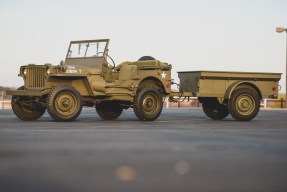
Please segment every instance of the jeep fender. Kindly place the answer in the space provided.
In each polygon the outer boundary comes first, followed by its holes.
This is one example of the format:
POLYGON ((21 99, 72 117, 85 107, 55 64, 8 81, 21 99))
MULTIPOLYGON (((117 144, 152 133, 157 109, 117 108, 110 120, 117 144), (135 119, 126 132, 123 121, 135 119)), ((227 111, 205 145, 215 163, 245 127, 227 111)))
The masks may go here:
POLYGON ((169 94, 171 92, 170 83, 170 82, 165 81, 161 81, 161 80, 155 77, 151 76, 152 77, 147 77, 142 80, 138 85, 138 88, 145 87, 157 87, 161 88, 164 92, 164 93, 169 94))
POLYGON ((94 96, 93 92, 86 76, 70 76, 64 75, 66 76, 49 76, 48 83, 49 85, 47 86, 51 87, 63 85, 67 84, 72 86, 78 90, 82 96, 94 96), (68 81, 65 81, 66 80, 68 81))

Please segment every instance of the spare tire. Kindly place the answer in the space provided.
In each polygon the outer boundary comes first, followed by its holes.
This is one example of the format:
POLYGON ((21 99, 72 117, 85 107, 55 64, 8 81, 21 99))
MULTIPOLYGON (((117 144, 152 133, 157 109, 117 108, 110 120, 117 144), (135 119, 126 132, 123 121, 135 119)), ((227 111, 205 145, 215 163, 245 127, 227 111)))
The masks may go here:
POLYGON ((140 57, 138 61, 142 61, 153 60, 157 60, 153 57, 149 56, 142 56, 141 59, 140 57))

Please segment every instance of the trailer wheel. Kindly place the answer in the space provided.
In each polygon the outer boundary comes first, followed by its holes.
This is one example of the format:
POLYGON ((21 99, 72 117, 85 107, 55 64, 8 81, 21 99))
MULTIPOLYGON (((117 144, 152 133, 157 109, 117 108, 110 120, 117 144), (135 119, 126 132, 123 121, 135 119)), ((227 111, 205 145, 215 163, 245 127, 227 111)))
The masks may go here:
MULTIPOLYGON (((38 119, 45 113, 46 109, 45 107, 35 101, 35 97, 19 96, 13 95, 12 98, 11 103, 12 109, 15 115, 19 118, 25 121, 33 121, 38 119)), ((19 90, 24 90, 24 86, 23 86, 19 88, 17 89, 19 90)))
POLYGON ((239 121, 249 121, 256 117, 260 109, 260 99, 256 91, 251 89, 245 88, 241 88, 236 90, 232 93, 230 100, 228 102, 228 107, 229 111, 233 118, 234 118, 239 121))
POLYGON ((152 121, 157 119, 160 115, 162 110, 163 104, 162 95, 161 95, 159 90, 155 88, 148 87, 144 87, 144 88, 139 89, 134 99, 133 105, 134 111, 139 120, 146 121, 152 121))
POLYGON ((68 121, 72 121, 78 117, 81 112, 82 108, 82 99, 80 94, 74 87, 66 85, 62 86, 54 87, 50 92, 47 99, 47 110, 51 117, 57 121, 61 121, 65 122, 68 121))
POLYGON ((216 120, 221 120, 228 116, 229 114, 228 107, 225 105, 219 103, 215 101, 213 102, 203 102, 202 106, 203 108, 204 113, 210 118, 216 120))
POLYGON ((119 103, 111 101, 105 101, 107 102, 103 102, 96 104, 96 110, 99 116, 104 119, 107 120, 113 120, 117 118, 122 114, 123 110, 123 109, 119 104, 119 103))

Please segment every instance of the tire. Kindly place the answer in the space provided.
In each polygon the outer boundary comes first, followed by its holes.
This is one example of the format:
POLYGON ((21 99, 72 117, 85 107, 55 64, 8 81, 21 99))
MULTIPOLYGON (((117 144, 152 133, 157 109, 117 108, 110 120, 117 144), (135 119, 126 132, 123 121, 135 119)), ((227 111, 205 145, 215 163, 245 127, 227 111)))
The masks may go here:
MULTIPOLYGON (((18 96, 14 95, 12 97, 11 103, 12 109, 15 115, 19 118, 25 121, 34 121, 38 119, 45 113, 46 109, 45 107, 35 101, 35 97, 22 96, 18 96)), ((23 86, 19 88, 17 89, 19 90, 24 90, 24 86, 23 86)))
POLYGON ((256 117, 260 109, 260 99, 256 91, 251 89, 245 88, 241 88, 236 90, 232 93, 230 100, 228 102, 228 107, 229 111, 233 118, 239 121, 249 121, 256 117))
POLYGON ((48 112, 53 119, 57 121, 65 122, 74 120, 78 117, 81 112, 82 108, 82 98, 79 92, 73 87, 68 85, 66 85, 62 86, 54 87, 50 92, 47 98, 47 108, 48 112))
POLYGON ((149 56, 142 56, 141 59, 140 57, 138 61, 142 61, 153 60, 157 60, 153 57, 149 56))
POLYGON ((104 119, 107 120, 113 120, 117 118, 122 114, 123 110, 123 109, 119 104, 119 103, 111 101, 107 101, 96 104, 96 110, 99 116, 104 119))
POLYGON ((203 102, 202 106, 203 108, 204 113, 210 118, 216 120, 221 120, 228 116, 229 114, 228 107, 225 105, 221 104, 216 101, 212 102, 203 102))
POLYGON ((160 116, 162 109, 163 105, 162 96, 160 93, 159 89, 154 88, 150 87, 145 87, 138 90, 136 95, 134 99, 133 106, 135 114, 138 118, 139 119, 143 121, 151 121, 155 120, 160 116))

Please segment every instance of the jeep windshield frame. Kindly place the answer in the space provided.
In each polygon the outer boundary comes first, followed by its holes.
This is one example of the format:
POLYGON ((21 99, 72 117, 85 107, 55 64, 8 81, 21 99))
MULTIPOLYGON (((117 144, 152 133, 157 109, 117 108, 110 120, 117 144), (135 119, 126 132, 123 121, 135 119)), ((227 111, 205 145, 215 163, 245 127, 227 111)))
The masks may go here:
POLYGON ((108 52, 109 39, 99 39, 97 40, 89 40, 75 41, 71 41, 67 52, 65 63, 65 65, 79 67, 91 67, 102 68, 102 64, 103 64, 105 59, 108 52))

